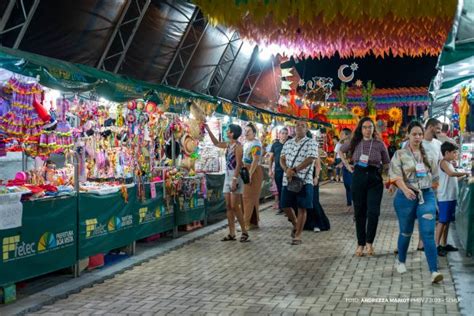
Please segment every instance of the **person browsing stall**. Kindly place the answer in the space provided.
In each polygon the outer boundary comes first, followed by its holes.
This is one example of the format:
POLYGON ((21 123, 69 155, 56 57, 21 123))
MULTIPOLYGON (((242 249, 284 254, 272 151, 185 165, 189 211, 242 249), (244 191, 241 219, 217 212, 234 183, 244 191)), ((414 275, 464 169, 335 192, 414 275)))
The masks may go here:
POLYGON ((353 173, 351 190, 354 209, 358 246, 355 253, 356 256, 363 256, 366 247, 368 256, 374 255, 373 243, 375 239, 380 211, 380 207, 384 188, 381 174, 382 168, 387 169, 390 161, 387 149, 382 141, 377 138, 377 134, 374 123, 369 117, 365 117, 360 120, 352 138, 349 144, 344 144, 341 148, 341 158, 345 166, 349 172, 353 173), (352 166, 350 162, 345 156, 347 152, 355 166, 352 166))
POLYGON ((249 235, 246 228, 241 207, 242 196, 244 185, 239 173, 242 166, 243 149, 238 140, 242 133, 242 128, 238 125, 234 124, 230 124, 227 129, 227 134, 228 142, 222 142, 217 139, 212 132, 206 123, 205 127, 214 145, 219 148, 225 149, 226 167, 223 192, 225 197, 226 211, 229 229, 229 234, 221 240, 224 241, 236 241, 235 222, 236 216, 242 231, 240 241, 244 242, 249 240, 249 235))
POLYGON ((436 239, 437 251, 439 256, 446 256, 446 253, 452 251, 458 251, 458 248, 446 243, 449 230, 449 224, 455 220, 455 213, 458 195, 458 177, 462 177, 469 176, 469 173, 456 171, 452 163, 458 159, 458 147, 451 142, 447 141, 441 145, 441 150, 443 157, 439 165, 439 186, 437 190, 437 197, 439 213, 439 220, 436 231, 436 239))
POLYGON ((291 245, 298 245, 302 243, 302 233, 306 221, 307 209, 313 209, 313 175, 314 161, 318 156, 316 141, 306 136, 308 129, 306 121, 296 121, 295 138, 287 141, 283 147, 280 159, 280 163, 285 173, 283 180, 283 184, 281 202, 282 206, 293 226, 291 235, 293 239, 291 245), (299 211, 297 218, 293 209, 295 205, 299 211))

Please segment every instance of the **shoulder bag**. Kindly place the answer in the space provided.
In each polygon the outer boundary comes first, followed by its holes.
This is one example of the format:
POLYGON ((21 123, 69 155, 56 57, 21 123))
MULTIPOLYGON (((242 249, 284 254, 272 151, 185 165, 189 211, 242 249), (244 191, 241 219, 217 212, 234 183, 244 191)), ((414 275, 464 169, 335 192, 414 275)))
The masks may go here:
MULTIPOLYGON (((311 168, 312 167, 308 166, 308 169, 305 175, 304 179, 302 179, 296 175, 291 178, 292 179, 288 181, 288 185, 287 187, 288 191, 292 192, 297 193, 301 192, 305 184, 305 180, 311 168)), ((307 140, 301 145, 296 154, 292 164, 292 168, 294 168, 295 163, 298 156, 302 148, 309 140, 307 140)))

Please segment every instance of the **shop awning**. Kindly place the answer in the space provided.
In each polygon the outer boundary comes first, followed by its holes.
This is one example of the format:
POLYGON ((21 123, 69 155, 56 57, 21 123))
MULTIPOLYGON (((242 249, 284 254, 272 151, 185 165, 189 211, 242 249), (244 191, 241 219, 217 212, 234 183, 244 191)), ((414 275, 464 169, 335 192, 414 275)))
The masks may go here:
MULTIPOLYGON (((0 46, 0 67, 19 74, 32 77, 39 77, 39 82, 44 86, 62 91, 77 92, 91 91, 102 97, 115 102, 123 102, 133 99, 143 98, 147 95, 154 94, 160 97, 164 95, 172 96, 176 101, 169 103, 182 103, 168 109, 181 113, 185 107, 186 100, 200 101, 202 106, 206 106, 211 108, 210 114, 214 111, 222 114, 234 116, 242 119, 266 124, 270 124, 274 118, 280 121, 295 119, 295 117, 266 111, 246 104, 242 104, 223 99, 178 88, 145 82, 128 77, 96 69, 88 66, 70 63, 60 60, 0 46)), ((311 120, 313 124, 329 126, 329 123, 311 120)))
POLYGON ((430 95, 432 99, 431 112, 432 116, 440 116, 449 111, 453 100, 459 92, 461 88, 473 82, 474 76, 474 1, 466 0, 459 0, 455 21, 438 61, 438 72, 430 86, 430 95))

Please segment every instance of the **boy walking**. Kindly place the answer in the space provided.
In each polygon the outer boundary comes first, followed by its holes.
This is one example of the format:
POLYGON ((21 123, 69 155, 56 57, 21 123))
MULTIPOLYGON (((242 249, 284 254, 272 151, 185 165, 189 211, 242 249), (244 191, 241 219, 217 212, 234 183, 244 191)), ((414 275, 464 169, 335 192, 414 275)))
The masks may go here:
POLYGON ((454 144, 450 142, 444 142, 441 146, 441 150, 443 157, 440 163, 439 176, 439 186, 437 191, 437 195, 439 212, 439 220, 436 231, 436 242, 438 255, 444 257, 448 251, 458 251, 458 249, 451 245, 447 244, 447 237, 449 228, 449 224, 455 220, 455 211, 457 202, 458 190, 458 177, 463 177, 469 174, 461 172, 456 172, 452 164, 458 157, 458 147, 454 144))

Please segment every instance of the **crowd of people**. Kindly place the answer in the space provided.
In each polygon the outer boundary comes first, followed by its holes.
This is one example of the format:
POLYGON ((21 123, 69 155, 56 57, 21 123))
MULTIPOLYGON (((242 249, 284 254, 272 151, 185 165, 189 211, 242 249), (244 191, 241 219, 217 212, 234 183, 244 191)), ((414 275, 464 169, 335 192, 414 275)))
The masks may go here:
MULTIPOLYGON (((458 157, 458 148, 455 142, 442 133, 442 123, 436 119, 429 119, 424 125, 417 121, 411 122, 406 131, 406 139, 396 149, 389 152, 377 133, 374 122, 368 117, 363 117, 353 131, 347 128, 342 130, 335 148, 336 181, 343 180, 348 211, 353 211, 357 244, 355 256, 373 256, 382 199, 385 190, 383 176, 386 175, 385 186, 388 194, 394 195, 393 203, 399 225, 399 232, 395 268, 400 274, 408 272, 406 266, 407 252, 416 221, 418 221, 420 239, 417 249, 425 252, 432 282, 437 283, 443 280, 443 275, 438 271, 437 256, 445 256, 448 251, 458 251, 454 246, 447 244, 449 225, 455 218, 456 201, 458 194, 458 178, 469 174, 456 171, 455 164, 458 157)), ((330 223, 319 201, 319 192, 321 164, 317 142, 312 136, 305 121, 296 121, 293 138, 289 134, 289 129, 285 126, 278 131, 278 138, 272 145, 270 151, 270 176, 274 181, 278 192, 277 214, 285 214, 292 225, 291 234, 291 245, 302 245, 303 230, 322 231, 330 229, 330 223)), ((226 150, 226 167, 224 191, 230 232, 221 241, 236 241, 235 218, 241 226, 241 242, 250 241, 249 230, 259 227, 259 200, 263 178, 263 172, 261 164, 263 148, 254 125, 250 123, 244 128, 245 143, 241 144, 238 140, 243 131, 239 125, 231 124, 227 130, 227 142, 219 141, 206 126, 209 135, 215 145, 226 150)))

